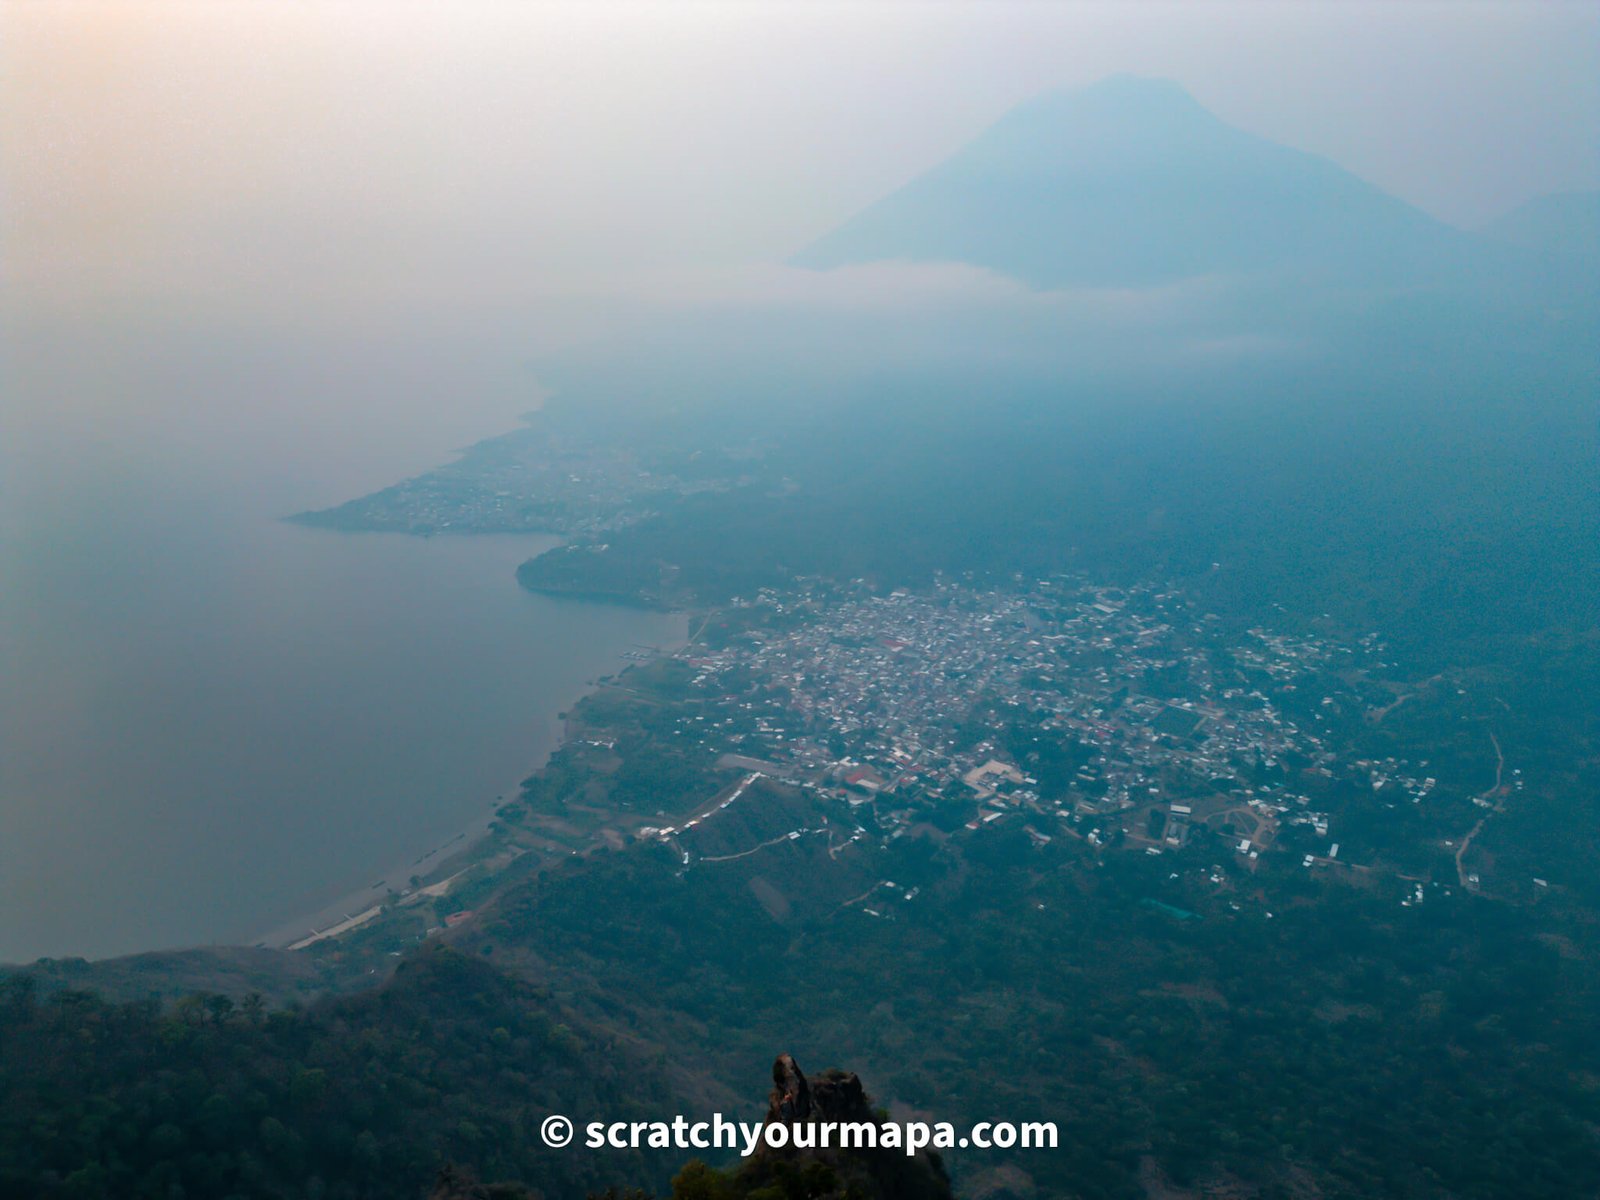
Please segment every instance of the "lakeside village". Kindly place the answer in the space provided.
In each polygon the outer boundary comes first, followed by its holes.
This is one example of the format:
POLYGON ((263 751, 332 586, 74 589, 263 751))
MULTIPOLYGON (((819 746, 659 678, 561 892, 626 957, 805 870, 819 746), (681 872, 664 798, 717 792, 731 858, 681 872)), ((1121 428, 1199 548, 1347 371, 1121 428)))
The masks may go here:
POLYGON ((1458 689, 1399 680, 1374 634, 1344 645, 1322 636, 1227 629, 1176 589, 1096 587, 1074 577, 998 589, 945 581, 924 590, 875 594, 863 585, 808 584, 785 592, 766 590, 709 614, 687 647, 628 666, 570 714, 568 744, 501 814, 494 838, 431 883, 419 879, 381 904, 294 944, 302 949, 374 924, 386 912, 424 917, 429 934, 470 921, 505 866, 530 854, 542 865, 639 840, 665 844, 685 865, 727 862, 800 837, 826 833, 830 852, 862 840, 885 844, 906 836, 957 838, 988 828, 1019 828, 1037 847, 1068 838, 1100 852, 1182 856, 1199 844, 1212 885, 1246 884, 1268 858, 1298 870, 1398 876, 1406 906, 1481 884, 1463 857, 1471 836, 1522 783, 1509 769, 1482 793, 1423 762, 1363 753, 1399 708, 1410 715, 1458 689), (1431 869, 1409 870, 1374 833, 1407 811, 1409 837, 1424 829, 1431 869), (810 796, 810 808, 781 797, 810 796))
MULTIPOLYGON (((853 807, 869 805, 890 838, 957 811, 968 830, 1016 816, 1039 845, 1061 835, 1158 854, 1184 847, 1201 828, 1221 833, 1244 868, 1283 844, 1290 829, 1304 868, 1345 864, 1328 801, 1354 788, 1389 806, 1425 803, 1439 785, 1426 764, 1391 758, 1342 760, 1337 750, 1350 726, 1375 723, 1409 696, 1395 684, 1377 682, 1382 648, 1374 634, 1349 647, 1251 629, 1239 644, 1228 644, 1214 616, 1194 613, 1178 591, 1097 589, 1074 580, 1056 580, 1011 593, 954 585, 833 601, 768 592, 733 605, 733 614, 760 614, 721 650, 687 650, 692 689, 711 699, 712 711, 684 717, 682 732, 784 782, 822 790, 853 807)), ((672 839, 678 829, 644 826, 639 834, 672 839)))

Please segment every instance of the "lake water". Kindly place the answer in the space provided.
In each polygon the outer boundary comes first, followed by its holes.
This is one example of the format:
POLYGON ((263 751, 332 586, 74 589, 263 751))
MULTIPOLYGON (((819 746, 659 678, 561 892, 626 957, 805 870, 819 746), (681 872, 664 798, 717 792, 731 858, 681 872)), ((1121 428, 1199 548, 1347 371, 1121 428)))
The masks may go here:
POLYGON ((46 337, 29 342, 14 368, 0 470, 0 962, 69 955, 91 956, 254 937, 360 887, 479 819, 556 745, 561 713, 595 677, 618 669, 623 652, 680 638, 683 617, 528 595, 513 581, 517 563, 555 541, 536 537, 433 537, 337 534, 284 524, 281 514, 342 499, 444 459, 458 444, 508 428, 535 390, 497 369, 482 376, 438 353, 413 369, 370 351, 345 360, 302 347, 294 371, 242 370, 250 351, 208 356, 171 338, 155 347, 108 338, 87 355, 46 337), (438 402, 467 389, 476 403, 438 402))

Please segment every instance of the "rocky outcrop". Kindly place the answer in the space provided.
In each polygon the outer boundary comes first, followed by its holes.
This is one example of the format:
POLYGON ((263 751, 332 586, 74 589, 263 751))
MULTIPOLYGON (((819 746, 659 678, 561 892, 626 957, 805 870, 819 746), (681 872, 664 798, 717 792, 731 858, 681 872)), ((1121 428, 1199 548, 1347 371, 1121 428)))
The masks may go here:
POLYGON ((851 1122, 871 1121, 875 1119, 864 1088, 857 1074, 834 1069, 824 1073, 814 1082, 809 1083, 791 1055, 784 1053, 776 1059, 773 1069, 774 1086, 770 1094, 766 1121, 793 1125, 810 1121, 851 1122))
POLYGON ((811 1113, 810 1090, 806 1079, 791 1055, 784 1053, 776 1059, 773 1069, 774 1087, 770 1095, 767 1121, 788 1123, 806 1119, 811 1113))
MULTIPOLYGON (((948 1200, 953 1195, 939 1154, 925 1150, 909 1156, 901 1149, 819 1147, 817 1138, 790 1133, 776 1146, 765 1136, 754 1157, 735 1176, 737 1184, 752 1189, 786 1181, 804 1180, 803 1194, 820 1198, 852 1196, 870 1197, 874 1200, 948 1200)), ((784 1052, 774 1061, 765 1125, 780 1124, 795 1129, 813 1123, 882 1123, 883 1115, 876 1112, 857 1074, 831 1068, 809 1081, 792 1056, 784 1052)))

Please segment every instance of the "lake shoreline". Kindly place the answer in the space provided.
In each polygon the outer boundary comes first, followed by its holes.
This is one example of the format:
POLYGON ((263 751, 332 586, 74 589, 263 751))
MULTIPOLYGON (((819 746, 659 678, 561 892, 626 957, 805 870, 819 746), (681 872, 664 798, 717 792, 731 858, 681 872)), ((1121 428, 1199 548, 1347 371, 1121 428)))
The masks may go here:
MULTIPOLYGON (((351 891, 299 917, 279 923, 266 932, 242 944, 252 947, 287 951, 315 935, 317 942, 338 936, 327 932, 334 927, 357 918, 375 906, 391 909, 402 896, 416 889, 411 880, 424 887, 434 875, 443 879, 486 857, 482 852, 494 838, 498 809, 515 801, 521 792, 522 781, 541 774, 572 737, 564 722, 561 734, 536 765, 491 804, 490 811, 408 864, 396 864, 386 872, 377 872, 377 882, 351 891)), ((673 610, 686 618, 682 634, 655 649, 659 658, 670 658, 690 644, 689 609, 673 610)), ((601 688, 596 679, 557 712, 558 719, 601 688)))
POLYGON ((529 592, 514 581, 518 565, 561 540, 558 534, 356 538, 259 512, 229 513, 200 532, 172 521, 139 523, 156 541, 118 540, 168 569, 139 575, 145 590, 111 616, 65 604, 52 592, 83 594, 77 572, 34 579, 37 603, 16 611, 7 631, 33 652, 11 683, 74 681, 61 664, 95 662, 93 683, 120 721, 85 741, 42 719, 11 769, 38 779, 37 798, 16 787, 12 818, 44 813, 4 840, 7 925, 0 927, 0 962, 17 968, 43 959, 99 962, 184 948, 286 946, 400 896, 413 875, 441 878, 449 862, 485 856, 500 794, 509 803, 567 738, 557 719, 637 650, 670 652, 685 638, 686 617, 529 592), (140 632, 122 658, 80 653, 128 626, 140 632), (93 886, 73 887, 49 863, 67 860, 57 845, 73 846, 74 872, 93 886), (112 805, 101 793, 115 766, 126 799, 112 805), (193 842, 208 829, 221 847, 209 862, 193 842), (114 749, 125 742, 142 748, 133 772, 114 749), (108 907, 92 903, 106 889, 133 900, 108 907), (175 727, 186 731, 175 745, 162 741, 175 727), (198 583, 182 569, 198 557, 198 583))

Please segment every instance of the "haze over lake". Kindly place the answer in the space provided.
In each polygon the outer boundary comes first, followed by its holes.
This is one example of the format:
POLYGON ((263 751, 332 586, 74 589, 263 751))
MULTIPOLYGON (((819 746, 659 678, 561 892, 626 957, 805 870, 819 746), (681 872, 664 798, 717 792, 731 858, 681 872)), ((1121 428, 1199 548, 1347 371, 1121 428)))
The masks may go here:
POLYGON ((373 881, 484 816, 557 742, 560 711, 628 650, 678 637, 683 618, 534 596, 516 587, 514 567, 555 539, 340 535, 288 525, 280 516, 445 459, 456 446, 507 428, 539 398, 532 378, 492 356, 430 352, 426 363, 371 345, 332 359, 315 346, 263 337, 218 354, 216 339, 181 333, 149 339, 123 328, 29 330, 14 340, 0 488, 0 961, 124 952, 216 940, 251 939, 373 881), (449 411, 394 418, 454 375, 449 411))

